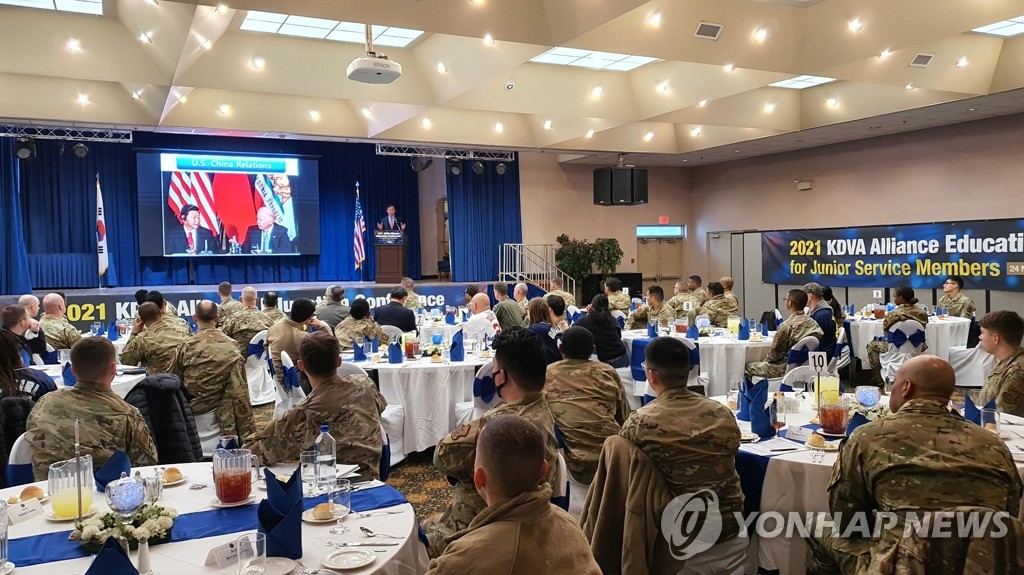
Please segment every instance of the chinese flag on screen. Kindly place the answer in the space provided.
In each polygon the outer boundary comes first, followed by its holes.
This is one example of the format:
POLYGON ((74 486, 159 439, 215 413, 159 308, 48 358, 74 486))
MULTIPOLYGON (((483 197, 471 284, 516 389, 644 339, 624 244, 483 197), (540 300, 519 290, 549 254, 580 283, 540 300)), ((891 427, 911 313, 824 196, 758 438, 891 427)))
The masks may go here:
POLYGON ((248 174, 217 173, 214 177, 213 187, 216 210, 222 223, 225 234, 228 238, 233 238, 241 244, 245 244, 248 229, 256 224, 256 210, 253 199, 253 194, 248 174))

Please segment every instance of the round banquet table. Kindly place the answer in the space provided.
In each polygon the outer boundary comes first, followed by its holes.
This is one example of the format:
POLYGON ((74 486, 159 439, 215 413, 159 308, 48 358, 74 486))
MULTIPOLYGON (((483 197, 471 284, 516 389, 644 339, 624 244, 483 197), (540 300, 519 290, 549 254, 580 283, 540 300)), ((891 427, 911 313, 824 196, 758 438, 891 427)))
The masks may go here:
MULTIPOLYGON (((117 374, 111 384, 111 390, 123 399, 133 387, 147 377, 145 373, 135 374, 126 374, 122 372, 125 370, 134 370, 139 369, 135 366, 117 365, 117 374)), ((43 372, 53 378, 58 387, 58 390, 65 388, 61 365, 43 365, 41 366, 33 366, 33 368, 43 372)))
MULTIPOLYGON (((947 317, 940 319, 931 316, 926 327, 926 340, 927 348, 926 353, 937 356, 948 361, 951 346, 965 346, 967 342, 970 320, 965 318, 955 317, 947 317)), ((858 318, 854 317, 847 320, 851 345, 854 355, 861 360, 864 369, 869 369, 868 359, 866 347, 868 342, 883 335, 882 320, 858 318)))
MULTIPOLYGON (((397 514, 379 515, 364 518, 351 514, 343 520, 351 532, 341 535, 331 535, 328 530, 334 526, 333 522, 317 524, 302 522, 303 557, 299 559, 309 567, 321 567, 320 558, 332 550, 325 542, 360 542, 375 541, 362 535, 358 528, 364 526, 379 532, 403 537, 397 546, 359 547, 376 553, 376 560, 364 568, 344 571, 348 574, 414 575, 425 572, 428 561, 425 546, 418 539, 418 523, 412 506, 406 503, 381 509, 401 511, 397 514)), ((208 551, 214 547, 235 541, 242 534, 256 532, 255 525, 251 529, 235 533, 150 546, 153 572, 178 575, 236 574, 237 564, 220 569, 204 566, 208 551)), ((215 497, 211 463, 175 464, 188 477, 184 483, 164 488, 159 504, 174 508, 181 514, 212 510, 210 503, 215 497), (198 490, 189 489, 190 485, 204 483, 209 487, 198 490)), ((88 557, 17 567, 17 574, 41 575, 85 573, 93 559, 88 557)), ((66 532, 74 527, 71 522, 51 522, 40 515, 18 524, 9 526, 9 538, 13 540, 47 533, 66 532)), ((93 504, 102 514, 109 511, 102 493, 94 492, 93 504)), ((20 493, 24 485, 0 490, 0 496, 6 498, 20 493)), ((265 497, 266 491, 253 486, 254 506, 265 497)), ((290 473, 295 467, 282 466, 270 468, 278 473, 290 473)), ((141 467, 143 476, 153 475, 155 467, 141 467)), ((131 554, 132 563, 137 565, 138 553, 134 550, 131 554)), ((35 484, 46 490, 47 486, 44 480, 35 484)), ((43 503, 44 512, 50 512, 49 503, 43 503)), ((301 573, 297 567, 293 573, 301 573)))

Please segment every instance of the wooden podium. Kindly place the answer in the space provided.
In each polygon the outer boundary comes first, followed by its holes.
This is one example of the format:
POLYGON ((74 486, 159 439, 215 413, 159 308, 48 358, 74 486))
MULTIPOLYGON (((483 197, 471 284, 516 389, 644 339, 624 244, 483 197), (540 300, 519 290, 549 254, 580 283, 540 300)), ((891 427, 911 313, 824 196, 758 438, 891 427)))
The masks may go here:
POLYGON ((376 282, 382 284, 398 284, 406 274, 405 248, 403 233, 399 231, 381 230, 375 230, 376 276, 376 282))

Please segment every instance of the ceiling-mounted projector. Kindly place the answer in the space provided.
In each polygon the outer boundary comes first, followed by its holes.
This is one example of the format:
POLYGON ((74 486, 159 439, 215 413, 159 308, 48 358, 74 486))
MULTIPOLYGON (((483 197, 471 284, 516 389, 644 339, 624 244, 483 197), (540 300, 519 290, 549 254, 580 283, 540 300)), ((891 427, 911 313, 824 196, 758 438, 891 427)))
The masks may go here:
POLYGON ((383 54, 379 55, 368 51, 365 56, 354 59, 347 68, 347 76, 350 80, 372 84, 387 84, 393 82, 401 76, 402 72, 401 66, 398 62, 390 60, 383 54))

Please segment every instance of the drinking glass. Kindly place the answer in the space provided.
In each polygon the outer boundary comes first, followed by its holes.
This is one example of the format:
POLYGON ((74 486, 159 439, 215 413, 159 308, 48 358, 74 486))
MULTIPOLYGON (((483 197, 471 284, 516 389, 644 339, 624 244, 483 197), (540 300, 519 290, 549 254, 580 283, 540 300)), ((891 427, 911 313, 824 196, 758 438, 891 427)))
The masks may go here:
POLYGON ((444 338, 442 333, 436 333, 431 335, 431 343, 435 346, 440 346, 444 338))
POLYGON ((6 566, 8 558, 8 506, 5 500, 0 500, 0 571, 6 566))
POLYGON ((317 453, 311 450, 309 451, 303 451, 300 455, 300 477, 303 488, 303 497, 316 497, 318 491, 316 487, 317 469, 317 453))
POLYGON ((824 449, 819 447, 810 447, 811 457, 812 463, 821 463, 824 458, 824 449))
POLYGON ((98 335, 102 329, 102 323, 100 322, 93 322, 91 326, 91 330, 93 335, 98 335))
POLYGON ((774 398, 769 407, 770 424, 777 432, 786 426, 786 407, 784 398, 774 398))
POLYGON ((980 421, 983 428, 992 432, 998 436, 1000 431, 999 426, 998 411, 993 408, 985 408, 981 410, 981 417, 980 421))
POLYGON ((238 554, 239 566, 236 572, 239 575, 263 575, 266 571, 266 535, 261 533, 253 533, 241 536, 236 541, 236 545, 238 554))
POLYGON ((732 390, 728 392, 727 399, 727 405, 734 414, 738 413, 739 409, 738 404, 739 394, 739 390, 732 390))
POLYGON ((345 479, 337 479, 332 487, 328 497, 331 513, 337 520, 337 525, 328 531, 333 534, 343 534, 349 532, 349 528, 342 523, 344 518, 349 514, 351 505, 351 485, 349 480, 345 479))
POLYGON ((62 367, 70 362, 70 355, 71 349, 59 349, 58 352, 58 362, 62 367))
POLYGON ((163 483, 162 475, 155 475, 157 476, 145 477, 144 480, 146 499, 149 503, 154 503, 159 500, 162 495, 163 483))

